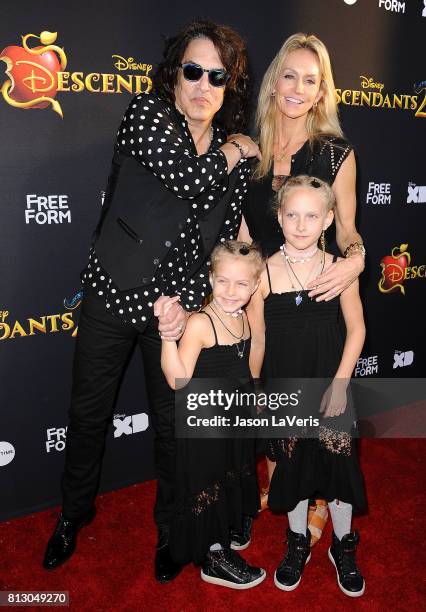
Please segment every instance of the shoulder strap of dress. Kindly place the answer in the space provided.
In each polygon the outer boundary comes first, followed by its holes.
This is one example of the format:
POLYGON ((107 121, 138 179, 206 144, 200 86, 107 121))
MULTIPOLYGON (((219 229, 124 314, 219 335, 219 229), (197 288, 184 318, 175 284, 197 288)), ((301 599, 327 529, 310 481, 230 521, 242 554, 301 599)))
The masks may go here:
POLYGON ((216 331, 215 326, 213 320, 210 315, 206 312, 204 311, 200 311, 199 314, 204 314, 209 318, 211 325, 212 326, 215 339, 215 344, 218 345, 218 340, 216 331))
POLYGON ((270 289, 270 293, 272 293, 272 287, 271 282, 269 269, 268 264, 269 263, 265 262, 267 275, 268 279, 269 289, 270 289))

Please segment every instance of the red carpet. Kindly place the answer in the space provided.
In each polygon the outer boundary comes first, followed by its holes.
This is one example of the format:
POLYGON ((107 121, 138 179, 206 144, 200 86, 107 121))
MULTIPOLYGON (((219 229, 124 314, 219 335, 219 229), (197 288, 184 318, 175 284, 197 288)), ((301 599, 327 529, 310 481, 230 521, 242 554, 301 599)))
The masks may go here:
POLYGON ((426 446, 424 440, 362 440, 361 459, 368 488, 369 514, 355 519, 355 526, 362 536, 358 559, 366 581, 366 593, 362 598, 352 600, 339 591, 335 581, 335 572, 326 554, 330 536, 330 524, 320 543, 315 547, 299 588, 291 594, 280 591, 273 585, 273 573, 282 556, 285 519, 264 511, 255 522, 252 544, 244 553, 251 563, 262 565, 269 575, 259 587, 243 592, 208 585, 199 579, 199 570, 189 565, 175 581, 167 585, 159 585, 154 581, 152 568, 155 534, 152 512, 154 495, 154 482, 145 483, 99 497, 97 503, 98 515, 95 521, 80 533, 77 551, 68 563, 54 572, 45 572, 40 565, 46 542, 55 523, 57 512, 52 510, 0 524, 0 590, 69 590, 70 608, 77 611, 137 611, 141 610, 198 611, 234 610, 240 607, 246 610, 336 610, 341 609, 410 611, 423 608, 425 594, 420 585, 425 564, 424 543, 425 524, 424 465, 426 446))

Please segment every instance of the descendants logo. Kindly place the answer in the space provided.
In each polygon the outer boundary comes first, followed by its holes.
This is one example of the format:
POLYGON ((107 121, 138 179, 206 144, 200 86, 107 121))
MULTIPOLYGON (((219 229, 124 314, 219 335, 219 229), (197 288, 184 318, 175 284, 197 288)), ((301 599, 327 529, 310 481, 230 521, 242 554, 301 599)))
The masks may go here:
POLYGON ((360 89, 335 89, 336 93, 337 103, 349 106, 357 106, 388 109, 415 111, 414 116, 418 118, 426 118, 426 80, 414 85, 414 95, 410 93, 389 93, 385 91, 383 83, 377 82, 373 78, 361 75, 360 78, 360 89))
POLYGON ((380 263, 382 269, 382 273, 378 285, 380 292, 385 293, 390 293, 399 291, 405 296, 405 292, 404 281, 426 277, 426 265, 415 266, 411 266, 411 256, 407 249, 409 244, 402 244, 398 247, 394 247, 389 255, 383 257, 380 263))
POLYGON ((75 310, 76 311, 80 305, 82 300, 83 292, 80 291, 69 301, 65 299, 63 304, 67 312, 55 314, 44 315, 37 318, 30 317, 24 320, 14 320, 9 318, 10 313, 6 310, 0 310, 0 341, 33 336, 40 334, 47 334, 63 332, 69 332, 74 339, 77 335, 78 327, 73 319, 75 310))
POLYGON ((112 55, 114 66, 118 71, 140 71, 146 74, 89 73, 64 71, 67 66, 67 57, 63 49, 54 44, 57 38, 57 32, 42 31, 40 35, 28 34, 22 37, 22 46, 7 46, 0 54, 0 59, 6 63, 6 73, 9 78, 2 85, 1 92, 5 101, 14 108, 27 109, 34 108, 43 109, 49 107, 63 118, 62 106, 56 98, 57 92, 67 92, 78 93, 86 90, 92 93, 148 93, 152 87, 152 81, 149 75, 152 65, 135 61, 133 57, 125 58, 119 55, 112 55), (29 38, 39 41, 42 45, 28 46, 29 38))

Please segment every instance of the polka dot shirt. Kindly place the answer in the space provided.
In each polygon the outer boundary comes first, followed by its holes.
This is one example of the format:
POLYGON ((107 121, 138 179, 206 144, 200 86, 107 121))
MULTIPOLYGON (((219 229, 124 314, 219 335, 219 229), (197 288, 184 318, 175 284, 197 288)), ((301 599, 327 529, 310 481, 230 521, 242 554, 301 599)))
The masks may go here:
MULTIPOLYGON (((181 305, 188 310, 198 310, 210 291, 207 262, 202 263, 195 275, 189 278, 187 273, 205 259, 198 221, 214 208, 228 188, 227 161, 219 147, 226 142, 226 133, 218 126, 213 123, 210 147, 206 154, 198 155, 185 118, 155 94, 141 94, 131 101, 117 134, 116 151, 133 157, 158 178, 159 197, 165 186, 178 197, 189 201, 188 216, 180 234, 156 269, 150 284, 121 292, 104 269, 92 246, 87 267, 82 271, 82 282, 85 290, 93 292, 104 301, 108 311, 142 331, 153 314, 152 305, 160 295, 181 295, 181 305)), ((241 160, 234 170, 238 175, 219 237, 220 241, 236 238, 241 220, 241 207, 247 193, 250 168, 246 160, 241 160)))

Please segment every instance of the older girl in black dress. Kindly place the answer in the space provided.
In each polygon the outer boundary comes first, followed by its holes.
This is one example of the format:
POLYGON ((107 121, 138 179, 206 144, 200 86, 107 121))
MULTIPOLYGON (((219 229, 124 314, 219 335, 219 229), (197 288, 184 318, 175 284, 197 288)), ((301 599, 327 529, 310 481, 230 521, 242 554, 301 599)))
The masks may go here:
POLYGON ((289 592, 298 586, 305 564, 309 561, 311 535, 306 525, 309 499, 318 496, 328 501, 333 523, 333 534, 329 557, 336 568, 339 588, 348 596, 357 597, 364 593, 364 580, 356 565, 355 555, 359 534, 351 532, 352 509, 363 510, 366 504, 363 480, 351 431, 354 418, 347 391, 353 369, 362 349, 365 333, 362 308, 356 280, 340 296, 322 303, 308 298, 307 284, 311 278, 329 268, 337 258, 324 251, 324 232, 333 221, 334 194, 325 182, 305 176, 290 178, 278 193, 278 220, 284 235, 284 243, 279 251, 268 259, 266 270, 262 275, 259 289, 253 297, 248 308, 252 329, 252 348, 250 364, 253 375, 259 376, 262 365, 270 385, 274 379, 293 378, 317 379, 322 386, 322 379, 331 379, 330 387, 324 380, 323 398, 309 406, 311 417, 321 417, 319 427, 310 432, 311 438, 301 429, 287 438, 268 440, 268 453, 277 463, 270 486, 269 505, 272 510, 288 513, 287 552, 275 573, 275 585, 281 589, 289 592), (323 249, 317 246, 320 236, 323 249))
MULTIPOLYGON (((276 193, 288 176, 304 174, 317 177, 331 185, 336 199, 335 215, 337 244, 345 259, 340 259, 308 284, 309 295, 319 300, 328 300, 340 294, 363 270, 365 253, 361 238, 355 227, 356 195, 355 190, 356 168, 353 147, 343 136, 338 117, 330 58, 324 43, 315 36, 298 33, 288 38, 266 71, 259 94, 257 113, 257 124, 262 158, 257 166, 243 210, 243 220, 239 236, 241 240, 254 241, 260 245, 265 255, 270 256, 278 250, 282 240, 282 234, 272 206, 276 193)), ((320 536, 327 517, 327 508, 322 500, 317 500, 317 504, 311 504, 310 525, 314 544, 320 536)), ((271 477, 274 468, 273 463, 268 463, 268 470, 271 477)), ((264 505, 267 500, 266 494, 263 498, 264 505)))

